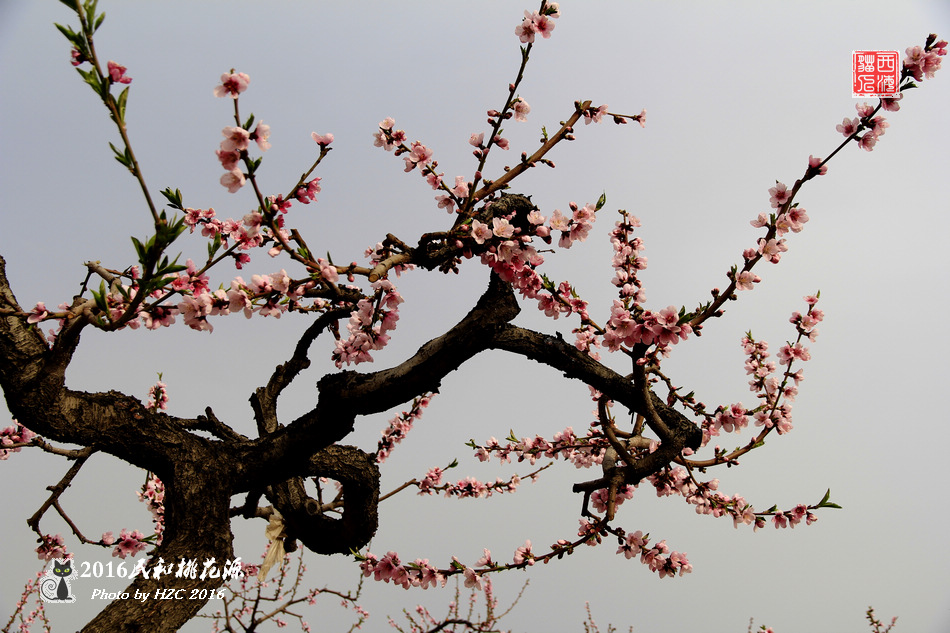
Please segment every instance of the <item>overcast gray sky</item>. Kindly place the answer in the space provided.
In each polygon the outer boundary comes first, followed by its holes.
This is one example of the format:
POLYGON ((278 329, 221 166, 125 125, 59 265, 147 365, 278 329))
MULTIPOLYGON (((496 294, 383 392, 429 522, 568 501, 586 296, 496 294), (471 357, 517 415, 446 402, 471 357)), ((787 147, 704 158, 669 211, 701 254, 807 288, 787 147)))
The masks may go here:
MULTIPOLYGON (((828 487, 843 509, 820 512, 818 523, 789 530, 733 530, 732 521, 699 516, 678 497, 658 499, 647 484, 620 510, 618 522, 688 554, 695 571, 686 577, 660 580, 643 565, 616 555, 609 542, 528 573, 500 574, 495 583, 504 604, 528 578, 532 584, 506 625, 517 630, 581 630, 586 600, 598 621, 642 631, 744 632, 750 617, 782 633, 859 630, 868 604, 882 617, 899 616, 898 631, 941 633, 950 629, 946 486, 940 451, 950 439, 943 393, 950 337, 941 322, 948 309, 948 137, 949 69, 909 93, 873 153, 850 147, 831 162, 828 175, 808 184, 797 198, 812 219, 778 265, 757 270, 764 280, 696 338, 678 346, 664 369, 708 404, 751 402, 738 341, 748 328, 777 347, 793 334, 787 320, 819 288, 826 316, 794 408, 795 430, 743 459, 741 467, 715 472, 725 494, 741 493, 759 509, 817 502, 828 487)), ((801 176, 809 155, 826 156, 841 140, 834 126, 856 113, 850 91, 850 54, 853 49, 898 49, 922 43, 928 33, 950 36, 950 10, 946 2, 565 2, 552 38, 536 45, 520 93, 533 107, 527 123, 509 123, 510 163, 571 114, 574 99, 591 99, 621 113, 648 110, 647 126, 578 126, 577 139, 552 153, 558 169, 535 169, 516 183, 546 214, 608 195, 589 241, 549 257, 548 276, 573 281, 602 323, 612 302, 609 231, 618 207, 640 216, 649 265, 643 276, 650 309, 701 301, 760 234, 748 221, 769 208, 767 188, 801 176)), ((407 240, 447 225, 430 189, 398 159, 372 146, 371 133, 385 116, 433 149, 447 179, 472 173, 469 135, 486 129, 485 110, 501 106, 520 60, 514 28, 532 2, 103 2, 107 18, 96 43, 100 56, 126 65, 133 80, 127 116, 132 143, 154 194, 166 186, 181 188, 187 205, 239 218, 253 205, 246 191, 231 195, 218 184, 220 128, 231 124, 231 103, 211 96, 220 74, 232 67, 252 77, 240 107, 271 126, 271 145, 259 174, 268 189, 285 191, 316 155, 310 132, 335 134, 334 150, 319 170, 324 189, 317 205, 295 207, 291 218, 317 252, 330 249, 335 261, 351 261, 389 232, 407 240)), ((128 235, 145 236, 151 222, 136 185, 112 158, 107 142, 117 139, 106 112, 68 64, 69 47, 51 23, 76 23, 61 3, 5 0, 0 5, 0 114, 4 123, 0 177, 4 197, 0 247, 21 306, 56 305, 74 295, 90 258, 121 269, 135 260, 128 235)), ((213 336, 177 326, 158 332, 87 333, 67 377, 73 389, 122 391, 142 397, 163 371, 174 413, 193 417, 207 406, 246 433, 254 427, 246 398, 288 354, 306 319, 231 319, 217 319, 213 336)), ((474 461, 463 442, 507 435, 550 437, 568 425, 584 430, 592 419, 588 389, 523 360, 496 353, 479 357, 448 378, 415 430, 384 467, 384 490, 459 457, 452 479, 529 472, 524 464, 501 470, 474 461)), ((472 501, 398 496, 384 504, 373 551, 447 565, 453 554, 471 565, 487 547, 502 561, 527 539, 540 546, 575 535, 581 501, 569 488, 592 475, 560 462, 539 481, 508 497, 472 501)), ((0 464, 4 494, 0 559, 0 621, 6 621, 25 580, 40 568, 26 520, 69 466, 62 460, 23 451, 0 464)), ((484 266, 468 261, 457 278, 421 272, 396 280, 406 301, 390 347, 376 356, 380 366, 396 363, 468 311, 488 279, 484 266)), ((142 474, 97 455, 78 477, 63 503, 87 534, 151 527, 149 514, 134 498, 142 474)), ((368 630, 384 630, 386 614, 423 602, 440 614, 452 591, 418 592, 375 583, 367 588, 368 630)), ((312 404, 313 382, 331 367, 325 340, 311 351, 316 365, 281 405, 285 420, 312 404)), ((358 576, 352 563, 313 556, 309 564, 314 585, 350 588, 358 576)), ((80 595, 77 604, 50 607, 56 630, 73 630, 101 607, 80 595)), ((349 616, 328 599, 308 617, 318 630, 344 629, 349 616)), ((237 554, 254 561, 262 549, 262 523, 238 527, 237 554)), ((362 420, 351 441, 371 451, 388 416, 362 420)), ((576 324, 546 322, 529 302, 518 322, 565 334, 576 324)), ((181 240, 185 256, 201 257, 205 246, 197 235, 181 240)), ((257 257, 249 272, 269 273, 287 265, 257 257)), ((108 561, 107 550, 78 549, 77 559, 108 561)), ((42 528, 67 535, 68 527, 49 514, 42 528)), ((232 272, 222 270, 212 281, 227 283, 232 272)))

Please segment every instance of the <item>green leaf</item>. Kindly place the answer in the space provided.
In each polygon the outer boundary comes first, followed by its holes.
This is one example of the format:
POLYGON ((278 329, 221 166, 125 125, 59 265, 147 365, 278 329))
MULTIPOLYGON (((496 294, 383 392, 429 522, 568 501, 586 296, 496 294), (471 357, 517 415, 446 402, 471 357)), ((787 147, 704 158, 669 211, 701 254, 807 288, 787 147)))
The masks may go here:
POLYGON ((128 151, 121 151, 117 148, 110 142, 109 145, 113 151, 115 155, 116 160, 126 167, 131 169, 131 159, 127 152, 128 151))
POLYGON ((606 201, 606 195, 604 191, 598 200, 595 210, 598 211, 605 205, 606 201))
POLYGON ((105 18, 105 13, 101 13, 95 21, 94 25, 92 29, 93 33, 99 29, 105 18))
MULTIPOLYGON (((54 23, 54 25, 70 42, 75 44, 81 39, 79 35, 73 31, 71 27, 58 24, 59 23, 54 23)), ((68 3, 64 0, 61 0, 64 4, 68 3)))
POLYGON ((221 246, 221 240, 220 235, 218 232, 215 236, 214 241, 208 244, 208 256, 209 260, 212 259, 221 246))
POLYGON ((250 131, 252 126, 255 119, 255 118, 252 112, 249 117, 245 123, 243 127, 245 130, 250 131))
POLYGON ((105 298, 106 292, 105 282, 101 280, 100 284, 100 288, 98 293, 93 290, 92 293, 97 307, 105 313, 108 314, 108 310, 107 305, 105 298))
POLYGON ((142 244, 136 237, 132 236, 131 239, 135 248, 137 254, 138 260, 140 264, 145 265, 145 259, 146 253, 144 248, 142 244))
POLYGON ((171 207, 176 209, 183 210, 183 205, 181 192, 178 188, 173 192, 169 187, 161 191, 161 193, 168 201, 171 207))
POLYGON ((128 85, 120 94, 117 100, 117 107, 119 119, 119 122, 124 122, 125 118, 125 113, 127 100, 128 96, 129 89, 128 85))

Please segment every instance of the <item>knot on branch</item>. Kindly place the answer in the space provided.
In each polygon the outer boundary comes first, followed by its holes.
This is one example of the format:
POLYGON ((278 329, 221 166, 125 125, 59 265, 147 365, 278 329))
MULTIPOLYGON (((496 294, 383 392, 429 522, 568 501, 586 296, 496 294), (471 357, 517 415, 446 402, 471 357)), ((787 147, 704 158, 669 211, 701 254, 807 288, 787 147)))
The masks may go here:
POLYGON ((374 456, 353 446, 331 445, 314 454, 308 462, 306 477, 326 477, 340 482, 343 511, 340 519, 329 516, 319 502, 306 494, 302 478, 296 478, 272 487, 271 500, 283 516, 288 536, 288 543, 299 539, 309 550, 322 554, 348 553, 351 549, 359 549, 368 543, 377 530, 380 475, 374 456))

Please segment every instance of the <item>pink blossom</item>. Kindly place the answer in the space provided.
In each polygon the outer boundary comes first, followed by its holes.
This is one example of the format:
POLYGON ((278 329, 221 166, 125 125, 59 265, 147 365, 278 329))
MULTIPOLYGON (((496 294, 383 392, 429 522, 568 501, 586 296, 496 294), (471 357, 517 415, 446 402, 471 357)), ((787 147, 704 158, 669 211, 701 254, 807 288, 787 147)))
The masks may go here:
POLYGON ((552 230, 564 231, 570 231, 570 219, 564 216, 561 211, 556 209, 550 219, 550 226, 552 230))
POLYGON ((539 34, 546 39, 550 37, 555 25, 551 18, 556 18, 559 16, 556 4, 555 2, 553 12, 550 4, 545 7, 545 15, 541 15, 537 12, 531 13, 525 10, 523 22, 515 29, 515 33, 519 38, 522 43, 533 43, 535 39, 535 35, 539 34))
POLYGON ((515 33, 519 38, 522 43, 533 43, 537 32, 537 28, 532 16, 533 15, 526 10, 525 9, 523 22, 515 29, 515 33))
POLYGON ((220 180, 221 185, 227 188, 230 193, 236 193, 246 182, 244 174, 242 173, 240 169, 234 169, 223 174, 220 180))
POLYGON ((317 262, 320 267, 320 274, 325 280, 332 283, 336 283, 339 278, 337 268, 322 258, 318 258, 317 262))
POLYGON ((304 204, 308 204, 312 201, 316 201, 316 194, 320 193, 322 189, 320 184, 321 178, 316 177, 298 188, 294 195, 295 199, 304 204))
POLYGON ((48 313, 44 302, 38 302, 35 307, 31 310, 30 315, 27 319, 27 323, 34 324, 44 319, 48 316, 48 313))
POLYGON ((249 138, 257 143, 261 151, 265 151, 271 147, 271 145, 268 141, 270 133, 270 126, 262 123, 259 123, 256 127, 253 133, 251 133, 249 138))
POLYGON ((511 238, 514 233, 514 228, 507 219, 497 217, 492 219, 493 228, 492 229, 493 234, 499 237, 506 239, 511 238))
POLYGON ((623 553, 625 558, 629 559, 638 555, 646 546, 649 541, 649 537, 644 537, 642 531, 638 530, 633 533, 628 533, 624 542, 617 550, 618 554, 623 553))
POLYGON ((837 131, 846 137, 849 137, 856 132, 860 124, 860 120, 856 118, 849 120, 846 116, 842 122, 843 123, 836 126, 837 131))
POLYGON ((523 98, 517 97, 512 103, 515 119, 516 121, 525 122, 527 119, 527 115, 531 109, 529 104, 523 98))
POLYGON ((555 23, 547 15, 541 15, 537 17, 532 17, 535 25, 535 31, 545 39, 549 39, 555 27, 555 23))
POLYGON ((585 124, 595 123, 599 123, 607 112, 608 104, 604 104, 595 109, 589 109, 584 112, 585 124))
POLYGON ((221 75, 221 84, 215 87, 214 94, 217 97, 224 97, 229 96, 236 99, 238 95, 247 89, 250 79, 248 75, 244 73, 225 73, 221 75))
POLYGON ((469 194, 469 184, 465 180, 464 176, 456 176, 455 181, 455 185, 452 190, 453 193, 460 198, 466 198, 469 194))
POLYGON ((205 330, 209 332, 213 331, 213 327, 207 320, 207 316, 211 314, 212 304, 211 296, 208 292, 197 296, 188 296, 184 297, 177 307, 179 311, 183 316, 184 322, 192 328, 200 331, 205 330))
POLYGON ((870 116, 874 111, 874 107, 870 105, 866 102, 862 104, 855 104, 856 110, 860 118, 864 118, 870 116))
POLYGON ((899 94, 895 97, 889 97, 881 98, 881 104, 882 108, 886 111, 899 111, 900 107, 899 101, 903 98, 903 94, 899 94))
POLYGON ((872 151, 878 140, 878 137, 873 134, 869 132, 861 137, 858 142, 859 146, 866 151, 872 151))
POLYGON ((446 579, 436 568, 429 564, 428 559, 416 559, 413 563, 414 568, 409 570, 410 579, 413 586, 417 586, 426 589, 430 586, 435 588, 439 582, 444 585, 446 579))
POLYGON ((397 572, 401 565, 399 557, 396 552, 390 551, 375 565, 373 572, 375 580, 380 581, 389 582, 397 572))
POLYGON ((444 173, 437 174, 432 172, 426 174, 426 180, 433 190, 439 190, 442 186, 443 182, 442 177, 444 173))
POLYGON ((773 208, 780 208, 790 199, 791 193, 785 184, 777 182, 775 187, 769 188, 770 199, 770 203, 773 208))
POLYGON ((526 564, 530 566, 534 564, 534 555, 532 552, 530 540, 526 540, 524 545, 516 549, 513 559, 516 565, 526 564))
POLYGON ((492 559, 490 550, 483 548, 484 555, 476 562, 476 566, 483 567, 494 567, 496 564, 492 559))
POLYGON ((940 69, 942 60, 939 57, 946 54, 946 43, 941 41, 936 44, 934 50, 926 51, 920 46, 911 47, 906 49, 906 57, 903 62, 904 69, 911 73, 915 80, 922 81, 925 77, 928 79, 933 78, 936 71, 940 69), (941 42, 945 45, 940 46, 941 42))
POLYGON ((472 588, 476 590, 481 590, 482 587, 479 574, 473 568, 465 568, 463 573, 464 577, 464 586, 468 588, 472 588))
POLYGON ((329 133, 324 135, 318 135, 315 131, 311 135, 314 141, 322 148, 328 146, 333 142, 334 138, 333 134, 329 133))
POLYGON ((115 548, 113 551, 113 557, 119 557, 124 559, 128 556, 134 556, 139 552, 147 548, 147 543, 143 542, 145 535, 136 529, 128 533, 126 529, 122 529, 115 548))
POLYGON ((759 283, 761 280, 759 276, 749 271, 741 271, 736 278, 736 286, 738 290, 753 290, 753 283, 759 283))
POLYGON ((767 241, 762 237, 759 242, 758 252, 772 263, 779 263, 782 253, 788 250, 784 239, 778 240, 773 238, 767 241))
POLYGON ((127 84, 131 83, 132 79, 125 75, 127 68, 116 63, 110 60, 107 64, 110 80, 115 83, 127 84))
POLYGON ((240 127, 230 126, 222 129, 222 134, 226 139, 220 143, 222 151, 239 151, 246 150, 248 146, 250 137, 250 133, 246 130, 240 127))
POLYGON ((470 138, 469 142, 472 146, 479 147, 479 148, 483 146, 484 137, 484 133, 479 133, 477 134, 473 133, 470 138))
POLYGON ((216 150, 216 154, 223 167, 226 171, 230 171, 236 169, 238 166, 240 158, 240 152, 236 150, 227 150, 220 149, 216 150))
POLYGON ((42 540, 40 546, 36 548, 38 559, 48 561, 55 559, 63 559, 67 557, 63 538, 59 533, 53 536, 47 535, 42 535, 42 540))
POLYGON ((492 238, 492 230, 488 225, 473 219, 471 227, 473 237, 478 244, 482 244, 487 240, 492 238))
POLYGON ((6 460, 10 453, 20 452, 21 447, 11 448, 4 448, 18 444, 29 443, 37 435, 14 420, 14 424, 5 428, 0 431, 0 449, 0 460, 6 460))
POLYGON ((424 166, 430 162, 433 154, 432 150, 428 148, 418 141, 414 141, 411 146, 410 152, 403 157, 406 164, 405 171, 409 172, 416 168, 420 164, 424 166))
MULTIPOLYGON (((812 169, 816 168, 822 163, 822 159, 809 155, 809 167, 812 169)), ((819 170, 817 175, 825 175, 827 172, 827 165, 823 165, 819 170)))

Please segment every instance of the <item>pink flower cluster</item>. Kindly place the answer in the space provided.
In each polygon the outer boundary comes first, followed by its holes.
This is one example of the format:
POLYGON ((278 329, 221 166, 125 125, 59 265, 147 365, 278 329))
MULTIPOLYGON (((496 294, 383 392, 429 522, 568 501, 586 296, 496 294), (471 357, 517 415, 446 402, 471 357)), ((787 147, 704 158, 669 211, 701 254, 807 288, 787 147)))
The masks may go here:
MULTIPOLYGON (((214 208, 204 209, 198 209, 186 208, 184 220, 193 234, 196 228, 200 228, 202 236, 212 239, 218 238, 226 249, 229 245, 229 240, 233 240, 241 250, 248 250, 262 246, 268 237, 262 214, 255 212, 248 213, 239 221, 229 218, 223 221, 217 218, 214 208)), ((284 221, 283 215, 277 214, 274 219, 283 238, 288 238, 289 234, 283 229, 284 221)), ((250 261, 249 257, 235 255, 236 266, 240 269, 245 264, 250 261)), ((284 212, 290 207, 289 202, 281 201, 280 210, 284 212)), ((270 201, 276 206, 277 199, 270 201)))
POLYGON ((808 506, 800 504, 787 511, 779 511, 774 508, 760 514, 740 495, 729 496, 718 492, 719 480, 715 479, 697 484, 683 467, 670 468, 649 477, 650 482, 655 486, 658 496, 669 496, 675 494, 683 496, 688 503, 695 506, 697 514, 719 517, 732 517, 736 529, 740 525, 752 525, 754 530, 764 527, 767 521, 766 517, 770 515, 776 528, 793 527, 804 519, 809 525, 817 520, 817 516, 810 512, 808 506))
POLYGON ((481 262, 493 269, 503 280, 511 283, 525 298, 538 298, 544 284, 542 279, 535 269, 543 263, 544 259, 530 243, 533 235, 548 236, 548 228, 542 225, 546 219, 535 210, 530 213, 527 219, 529 234, 522 234, 522 228, 512 224, 513 217, 493 218, 491 226, 474 219, 470 227, 474 243, 479 246, 488 245, 481 255, 481 262))
MULTIPOLYGON (((265 151, 272 146, 269 142, 270 126, 259 122, 253 131, 237 126, 230 126, 223 128, 222 133, 224 137, 216 154, 225 172, 219 182, 233 194, 245 185, 246 177, 239 166, 241 160, 247 158, 247 150, 251 141, 256 142, 261 151, 265 151)), ((245 73, 224 73, 221 78, 222 83, 214 89, 215 96, 237 99, 239 94, 247 89, 250 79, 245 73)), ((249 127, 253 117, 245 125, 249 127)))
POLYGON ((130 84, 133 78, 126 76, 127 68, 116 63, 116 62, 109 60, 107 64, 109 79, 112 83, 130 84))
POLYGON ((569 206, 572 212, 570 219, 556 209, 550 220, 550 229, 560 231, 559 247, 569 249, 574 241, 585 241, 591 229, 596 218, 595 209, 590 203, 580 208, 572 201, 569 206))
POLYGON ((539 458, 544 457, 551 459, 556 459, 560 456, 569 461, 574 461, 574 455, 580 450, 586 450, 586 444, 584 439, 578 439, 571 426, 555 434, 551 441, 539 436, 532 438, 525 437, 520 439, 513 437, 507 438, 507 444, 503 447, 495 437, 491 437, 484 446, 478 446, 473 443, 469 444, 475 451, 475 457, 482 462, 488 461, 493 454, 503 463, 510 463, 512 455, 516 456, 518 462, 527 461, 533 466, 539 458))
POLYGON ((878 140, 885 132, 889 124, 882 115, 871 118, 876 109, 867 103, 855 105, 859 116, 852 119, 844 118, 841 124, 836 126, 836 130, 848 139, 862 130, 867 129, 866 133, 857 138, 859 146, 867 151, 872 151, 878 140))
POLYGON ((925 77, 929 79, 933 78, 935 73, 941 66, 941 57, 947 55, 947 40, 936 41, 936 35, 930 34, 924 47, 917 46, 906 48, 906 56, 903 62, 904 71, 914 77, 915 81, 922 81, 925 77))
MULTIPOLYGON (((439 162, 431 160, 434 152, 419 141, 413 141, 409 146, 405 145, 407 138, 405 130, 394 129, 394 119, 388 117, 379 123, 379 129, 374 134, 374 146, 382 148, 387 151, 394 151, 395 156, 401 156, 405 163, 405 172, 410 172, 418 168, 422 176, 434 190, 442 190, 448 193, 436 196, 439 208, 444 208, 451 214, 460 200, 468 195, 469 189, 464 177, 456 177, 456 188, 449 188, 442 180, 443 173, 435 172, 439 162)), ((484 137, 473 134, 468 142, 480 149, 476 150, 477 155, 486 150, 480 147, 484 137)), ((507 145, 507 140, 495 138, 507 145)))
MULTIPOLYGON (((608 491, 606 488, 595 491, 591 496, 590 500, 595 512, 602 513, 606 512, 609 499, 608 491)), ((618 488, 616 495, 615 506, 618 507, 626 500, 632 499, 634 492, 638 486, 634 485, 625 485, 618 488)))
POLYGON ((142 541, 146 536, 136 529, 129 533, 126 529, 122 529, 112 554, 113 557, 119 557, 124 559, 128 556, 134 556, 148 547, 147 543, 142 541))
POLYGON ((156 384, 149 388, 148 394, 149 396, 149 400, 146 407, 152 411, 167 410, 168 397, 167 392, 167 385, 159 380, 156 384))
POLYGON ((407 590, 411 587, 420 587, 424 589, 446 584, 446 577, 437 569, 429 564, 428 559, 417 559, 412 563, 403 565, 397 553, 390 550, 381 560, 368 551, 362 558, 360 565, 364 577, 373 577, 375 581, 390 582, 407 590))
POLYGON ((155 525, 156 545, 161 545, 164 529, 164 502, 165 490, 164 485, 160 479, 155 475, 150 473, 148 478, 140 492, 137 493, 139 500, 146 504, 153 517, 153 521, 155 525))
POLYGON ((631 301, 636 305, 645 302, 645 295, 640 282, 637 277, 637 272, 647 268, 647 258, 639 254, 644 248, 643 241, 638 237, 632 237, 633 230, 641 226, 640 221, 637 217, 628 215, 626 211, 620 209, 621 219, 615 223, 615 227, 610 234, 610 239, 614 254, 611 263, 615 273, 612 283, 619 288, 619 296, 624 302, 631 301))
POLYGON ((278 319, 288 308, 288 303, 298 300, 313 281, 293 287, 290 278, 284 269, 270 275, 253 275, 249 283, 245 283, 242 277, 236 277, 232 282, 229 290, 218 289, 212 292, 193 275, 182 282, 181 292, 191 292, 176 306, 188 326, 200 331, 212 331, 213 327, 207 317, 212 316, 225 315, 242 311, 247 319, 255 312, 265 316, 272 316, 278 319))
POLYGON ((778 359, 786 368, 783 378, 773 375, 776 369, 776 363, 766 360, 769 356, 767 343, 763 341, 755 342, 748 333, 742 340, 743 349, 749 358, 745 364, 747 374, 753 377, 749 384, 751 389, 763 402, 755 411, 754 416, 757 426, 768 428, 776 427, 780 435, 792 430, 791 415, 791 403, 797 394, 797 386, 803 378, 802 371, 792 372, 791 367, 795 360, 806 361, 810 359, 808 349, 800 344, 802 337, 814 341, 817 335, 816 325, 825 318, 823 311, 814 307, 818 300, 817 295, 804 297, 809 308, 805 316, 795 311, 789 321, 795 325, 799 339, 794 343, 788 343, 781 348, 778 354, 778 359), (794 386, 788 384, 789 378, 794 382, 794 386))
MULTIPOLYGON (((440 489, 444 489, 446 497, 471 498, 487 498, 496 493, 502 494, 515 492, 522 479, 517 474, 506 480, 498 477, 495 482, 488 484, 471 477, 467 477, 458 481, 453 485, 439 485, 432 482, 425 491, 420 485, 420 494, 431 494, 440 489)), ((441 472, 434 472, 430 470, 430 476, 438 477, 441 482, 441 472)))
POLYGON ((18 444, 24 444, 29 442, 37 435, 15 420, 14 420, 12 425, 0 430, 0 460, 4 460, 8 459, 10 453, 20 452, 21 447, 7 448, 18 444))
POLYGON ((426 393, 425 395, 415 398, 409 411, 404 411, 390 421, 386 429, 381 432, 383 437, 379 440, 376 456, 377 463, 383 463, 388 457, 395 445, 401 442, 412 428, 413 422, 422 416, 422 412, 429 404, 432 393, 426 393))
POLYGON ((679 324, 679 314, 674 306, 668 306, 656 314, 646 309, 639 313, 632 313, 626 309, 620 300, 614 300, 604 339, 604 343, 609 350, 616 351, 623 344, 630 346, 638 344, 651 345, 656 344, 659 350, 687 339, 693 328, 687 322, 679 324))
POLYGON ((536 35, 540 35, 546 39, 550 38, 555 26, 553 19, 557 19, 560 16, 558 3, 545 3, 540 12, 529 13, 526 9, 524 13, 524 18, 521 24, 516 27, 515 33, 519 38, 522 43, 534 43, 536 35))
POLYGON ((727 407, 720 405, 717 409, 708 428, 708 436, 712 437, 720 435, 720 430, 727 433, 738 432, 747 427, 748 423, 747 411, 741 403, 736 403, 727 407))
POLYGON ((343 364, 372 362, 371 351, 383 349, 389 340, 388 331, 394 329, 399 318, 398 305, 404 301, 393 285, 388 279, 381 279, 371 284, 375 292, 372 299, 361 299, 352 313, 347 328, 351 335, 346 340, 338 339, 332 357, 336 366, 341 369, 343 364))
POLYGON ((600 123, 604 115, 608 113, 608 104, 603 104, 595 108, 593 106, 583 111, 585 125, 589 125, 591 123, 600 123))
POLYGON ((61 560, 70 557, 66 552, 63 538, 60 534, 52 535, 42 535, 40 538, 40 544, 36 551, 39 559, 46 561, 57 559, 61 560))
POLYGON ((664 539, 651 548, 647 547, 650 539, 649 535, 643 535, 642 531, 638 531, 628 534, 617 550, 617 554, 623 554, 628 560, 639 554, 641 563, 645 564, 661 578, 679 576, 692 572, 692 567, 687 558, 686 553, 672 552, 669 557, 663 556, 670 551, 664 539))

